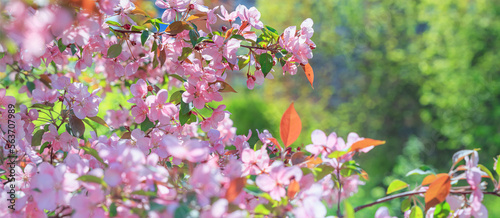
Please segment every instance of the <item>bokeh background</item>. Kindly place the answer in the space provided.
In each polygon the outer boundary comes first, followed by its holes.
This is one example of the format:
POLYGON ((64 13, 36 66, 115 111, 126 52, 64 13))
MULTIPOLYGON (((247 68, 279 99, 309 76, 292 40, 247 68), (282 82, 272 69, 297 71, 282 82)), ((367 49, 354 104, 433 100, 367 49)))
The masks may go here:
MULTIPOLYGON (((317 44, 311 64, 315 73, 314 91, 310 86, 302 70, 294 76, 282 76, 282 70, 275 66, 274 80, 266 80, 265 84, 250 91, 246 90, 244 74, 234 76, 232 84, 240 94, 227 94, 227 104, 239 134, 246 134, 249 129, 267 129, 277 137, 281 115, 293 100, 303 123, 301 136, 294 146, 311 144, 310 133, 316 129, 336 133, 345 138, 349 132, 356 132, 365 137, 386 140, 386 144, 356 158, 371 178, 349 202, 355 206, 368 203, 386 195, 385 191, 390 182, 395 179, 406 181, 414 187, 424 176, 405 176, 407 172, 426 165, 437 172, 449 172, 452 154, 461 149, 479 148, 480 162, 492 169, 493 159, 500 151, 500 0, 427 0, 413 1, 379 0, 258 0, 253 1, 222 1, 233 8, 239 4, 257 7, 262 14, 261 20, 281 32, 288 26, 300 26, 301 22, 309 17, 313 19, 315 33, 312 39, 317 44)), ((492 218, 500 213, 500 198, 485 196, 485 204, 492 218)), ((391 209, 391 214, 401 217, 400 200, 395 200, 385 205, 391 209)), ((358 212, 359 217, 372 217, 378 207, 372 207, 358 212)))

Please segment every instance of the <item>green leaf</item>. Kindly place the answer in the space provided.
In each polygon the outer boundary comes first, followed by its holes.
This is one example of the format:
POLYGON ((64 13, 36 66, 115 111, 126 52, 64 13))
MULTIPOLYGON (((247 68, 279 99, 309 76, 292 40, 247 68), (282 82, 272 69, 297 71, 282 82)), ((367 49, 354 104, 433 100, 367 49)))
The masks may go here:
POLYGON ((0 174, 3 174, 7 172, 5 170, 0 168, 0 174))
POLYGON ((95 128, 87 118, 83 119, 82 121, 92 128, 92 129, 97 135, 97 130, 95 128))
POLYGON ((190 208, 186 205, 185 204, 181 204, 181 205, 178 206, 180 207, 177 207, 174 213, 174 218, 184 218, 188 217, 189 211, 190 213, 190 208))
POLYGON ((182 77, 177 74, 168 74, 167 73, 168 77, 172 77, 182 82, 186 81, 182 78, 182 77))
POLYGON ((86 117, 89 119, 97 123, 109 128, 109 126, 107 124, 102 118, 96 116, 94 117, 86 117))
POLYGON ((28 81, 27 83, 26 81, 26 85, 30 93, 32 93, 32 92, 35 88, 35 84, 32 82, 28 81))
POLYGON ((121 53, 122 52, 122 48, 121 44, 115 44, 111 45, 108 49, 107 54, 107 58, 114 58, 118 57, 121 53))
POLYGON ((5 53, 6 52, 0 52, 0 59, 2 59, 4 57, 5 53))
POLYGON ((57 42, 57 44, 58 48, 61 53, 65 51, 67 47, 67 46, 63 44, 62 39, 61 37, 57 42))
MULTIPOLYGON (((0 179, 4 180, 8 180, 7 176, 4 174, 5 175, 1 175, 0 178, 0 179)), ((4 172, 5 172, 5 171, 4 170, 4 172)))
MULTIPOLYGON (((154 40, 151 51, 152 52, 156 51, 158 47, 158 45, 156 41, 157 40, 154 40)), ((155 55, 156 57, 156 52, 155 55)))
POLYGON ((112 217, 116 217, 117 215, 117 207, 113 201, 109 207, 109 216, 112 217))
POLYGON ((264 206, 263 204, 260 204, 255 207, 254 212, 255 214, 264 215, 269 215, 271 211, 264 206))
POLYGON ((233 35, 229 38, 231 39, 246 40, 242 35, 233 35))
POLYGON ((43 144, 42 145, 38 153, 41 154, 42 154, 44 150, 49 143, 50 142, 46 142, 43 144))
POLYGON ((157 195, 157 193, 153 191, 137 190, 139 191, 135 191, 130 194, 135 195, 139 195, 152 197, 156 197, 157 195))
POLYGON ((335 151, 331 153, 326 157, 331 158, 333 159, 334 157, 335 159, 340 157, 346 154, 347 153, 349 152, 345 151, 337 151, 339 150, 335 151))
POLYGON ((451 209, 450 210, 450 205, 445 201, 435 206, 434 217, 437 218, 444 218, 448 217, 449 214, 451 209))
POLYGON ((189 36, 192 46, 195 47, 198 42, 197 41, 198 36, 195 30, 194 31, 193 29, 189 31, 189 36))
POLYGON ((183 114, 188 114, 194 107, 192 102, 188 103, 186 103, 183 101, 181 101, 180 114, 185 115, 183 114))
POLYGON ((313 169, 313 172, 315 176, 315 181, 318 181, 322 179, 326 176, 332 173, 335 168, 332 167, 327 165, 322 164, 322 165, 319 166, 313 169))
POLYGON ((178 57, 178 61, 182 61, 186 59, 191 53, 192 52, 192 48, 187 47, 183 47, 181 56, 178 57))
POLYGON ((143 132, 147 131, 149 129, 154 127, 155 125, 154 123, 150 121, 148 117, 146 117, 146 119, 142 122, 140 127, 143 132))
POLYGON ((148 28, 141 26, 132 26, 131 29, 133 31, 138 31, 145 30, 148 28))
POLYGON ((44 109, 48 110, 52 110, 53 108, 53 106, 46 105, 42 104, 34 104, 30 107, 35 108, 44 109))
POLYGON ((268 76, 267 75, 271 70, 273 66, 273 60, 271 55, 267 53, 264 53, 259 56, 259 62, 261 66, 262 74, 263 72, 264 76, 268 76))
POLYGON ((179 90, 175 92, 170 96, 170 98, 169 102, 171 103, 176 104, 180 103, 182 100, 182 95, 184 91, 185 90, 179 90))
POLYGON ((273 28, 269 26, 265 25, 265 28, 271 32, 277 34, 279 34, 276 29, 273 28))
POLYGON ((141 42, 142 46, 144 46, 146 41, 148 40, 150 34, 149 31, 145 30, 144 30, 141 35, 141 42))
POLYGON ((483 165, 482 164, 478 164, 478 167, 489 176, 491 180, 495 183, 496 183, 496 181, 493 176, 493 175, 490 170, 483 165))
POLYGON ((264 192, 256 185, 249 185, 247 184, 244 188, 244 189, 246 192, 255 196, 258 196, 264 192))
POLYGON ((387 190, 386 194, 389 194, 403 189, 408 187, 409 185, 406 183, 400 180, 396 179, 397 180, 392 181, 389 186, 387 190))
POLYGON ((355 217, 355 213, 354 209, 351 204, 347 201, 344 201, 344 217, 347 218, 353 218, 355 217))
POLYGON ((106 186, 106 185, 105 181, 101 178, 91 175, 83 175, 81 176, 76 180, 78 180, 84 182, 94 183, 99 184, 106 186))
POLYGON ((123 26, 121 24, 115 21, 113 21, 109 20, 105 22, 109 25, 120 27, 123 26))
POLYGON ((41 143, 42 137, 45 132, 45 130, 39 130, 33 135, 31 143, 32 146, 39 146, 41 143))
POLYGON ((74 55, 78 52, 77 47, 73 44, 71 44, 70 47, 72 54, 73 55, 74 55))
POLYGON ((183 125, 187 123, 187 122, 190 118, 191 117, 190 114, 179 114, 179 120, 181 125, 183 125))
POLYGON ((410 217, 411 218, 424 218, 422 209, 418 206, 413 206, 411 210, 410 217))
POLYGON ((85 153, 90 155, 94 157, 97 160, 107 166, 102 159, 98 154, 98 153, 95 149, 88 147, 83 146, 85 147, 80 147, 81 149, 85 151, 85 153))
POLYGON ((408 199, 403 200, 401 204, 401 210, 403 213, 410 209, 411 205, 411 202, 409 198, 406 198, 408 199))
POLYGON ((275 55, 276 58, 279 59, 285 56, 280 52, 277 52, 275 55))
POLYGON ((246 66, 247 66, 250 60, 250 59, 251 58, 243 57, 238 60, 238 64, 239 70, 241 70, 246 66))
POLYGON ((153 211, 164 211, 166 208, 166 206, 161 204, 159 204, 153 201, 150 201, 150 210, 153 211))

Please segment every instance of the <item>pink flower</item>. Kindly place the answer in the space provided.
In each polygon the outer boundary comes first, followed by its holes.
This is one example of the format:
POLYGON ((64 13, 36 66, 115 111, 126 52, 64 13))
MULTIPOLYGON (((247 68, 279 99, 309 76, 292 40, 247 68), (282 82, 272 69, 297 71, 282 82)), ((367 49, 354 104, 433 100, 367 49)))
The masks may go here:
POLYGON ((139 124, 140 123, 142 123, 146 118, 149 112, 149 108, 143 100, 136 102, 137 105, 132 106, 131 111, 132 116, 135 117, 135 122, 139 124))
POLYGON ((146 102, 147 105, 151 108, 148 114, 148 118, 152 121, 154 121, 158 120, 162 123, 168 123, 172 117, 173 117, 178 113, 178 109, 175 105, 171 103, 167 103, 168 97, 168 91, 163 89, 158 92, 156 96, 151 96, 147 97, 146 102))
MULTIPOLYGON (((139 79, 137 82, 137 83, 131 85, 130 88, 131 92, 134 97, 137 97, 141 99, 145 98, 148 92, 147 86, 148 87, 146 83, 143 79, 139 79)), ((133 103, 132 101, 131 103, 133 103)))
POLYGON ((390 216, 389 211, 387 207, 383 206, 378 209, 377 210, 375 214, 375 218, 395 218, 390 216))
MULTIPOLYGON (((330 133, 330 134, 327 138, 326 134, 323 131, 319 130, 314 130, 311 135, 312 143, 314 144, 307 145, 306 148, 307 151, 315 155, 323 154, 323 156, 324 156, 336 150, 336 146, 337 144, 338 138, 335 132, 330 133)), ((341 138, 340 140, 344 141, 341 138)))
POLYGON ((218 15, 222 20, 226 21, 231 22, 235 21, 238 16, 238 12, 236 11, 234 11, 230 13, 225 9, 224 5, 222 5, 220 6, 221 10, 221 14, 223 15, 218 15))
POLYGON ((58 99, 58 94, 60 94, 56 91, 58 90, 52 89, 43 90, 37 88, 33 90, 33 99, 40 103, 53 103, 57 101, 58 99))
POLYGON ((180 159, 185 159, 191 162, 200 162, 206 160, 208 156, 208 146, 204 145, 201 141, 192 139, 188 140, 181 144, 177 138, 171 135, 167 135, 163 137, 162 142, 166 147, 167 152, 174 157, 180 159))
POLYGON ((15 166, 16 176, 15 174, 15 179, 18 184, 16 185, 19 186, 21 190, 23 190, 30 187, 32 178, 36 173, 37 172, 37 168, 35 164, 33 163, 28 163, 23 170, 18 166, 15 166))
POLYGON ((257 186, 262 190, 269 193, 271 197, 275 200, 280 201, 282 196, 283 198, 286 193, 285 187, 290 183, 291 179, 294 179, 299 182, 302 176, 302 172, 299 168, 294 166, 292 167, 285 167, 282 161, 276 161, 271 165, 269 174, 262 174, 257 177, 256 182, 257 186))
POLYGON ((75 174, 66 172, 66 166, 63 164, 59 164, 56 168, 46 162, 42 162, 38 168, 40 173, 33 177, 32 183, 32 187, 37 189, 39 191, 33 191, 33 196, 38 205, 38 207, 41 211, 45 209, 51 211, 55 209, 59 205, 67 205, 71 196, 70 193, 78 189, 80 185, 78 181, 76 180, 78 176, 75 174))
POLYGON ((262 148, 256 151, 253 150, 248 148, 243 150, 241 154, 241 160, 243 164, 243 176, 250 175, 257 175, 261 173, 266 172, 269 166, 269 162, 270 160, 266 150, 266 146, 262 146, 262 148))
POLYGON ((14 104, 15 106, 16 101, 14 97, 10 96, 6 96, 6 89, 0 89, 0 106, 6 107, 7 109, 9 104, 14 104))

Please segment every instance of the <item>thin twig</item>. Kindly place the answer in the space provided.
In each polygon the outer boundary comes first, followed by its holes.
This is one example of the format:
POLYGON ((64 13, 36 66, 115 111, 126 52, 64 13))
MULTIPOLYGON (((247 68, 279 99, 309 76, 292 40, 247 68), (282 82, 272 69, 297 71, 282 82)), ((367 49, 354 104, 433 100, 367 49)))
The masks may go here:
MULTIPOLYGON (((427 192, 425 191, 407 191, 409 192, 405 192, 397 194, 384 197, 377 200, 371 203, 359 206, 354 209, 355 212, 365 208, 370 207, 374 205, 386 202, 394 199, 399 198, 421 194, 423 194, 427 192)), ((450 193, 453 194, 470 194, 474 191, 470 190, 468 191, 456 190, 451 190, 450 193)), ((500 193, 491 191, 492 192, 483 192, 483 194, 494 195, 500 197, 500 193)))

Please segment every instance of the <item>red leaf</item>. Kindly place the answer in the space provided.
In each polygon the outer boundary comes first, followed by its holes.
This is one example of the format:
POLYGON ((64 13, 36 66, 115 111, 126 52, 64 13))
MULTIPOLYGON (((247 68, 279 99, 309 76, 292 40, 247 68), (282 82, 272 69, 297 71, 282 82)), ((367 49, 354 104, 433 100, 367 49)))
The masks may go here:
POLYGON ((268 140, 270 140, 273 144, 278 146, 280 150, 282 149, 281 146, 278 141, 274 138, 268 138, 268 140))
POLYGON ((246 178, 244 177, 240 177, 242 178, 236 178, 230 182, 230 184, 225 196, 229 203, 230 202, 234 201, 239 194, 240 194, 244 187, 246 182, 246 178))
POLYGON ((362 140, 356 142, 350 147, 349 152, 357 151, 361 149, 367 148, 367 147, 380 145, 385 144, 385 141, 370 139, 371 138, 366 138, 362 140))
POLYGON ((430 208, 435 206, 440 203, 444 201, 450 192, 451 186, 451 179, 449 175, 442 175, 444 176, 440 176, 431 183, 425 195, 425 203, 426 211, 430 208))
POLYGON ((449 175, 445 173, 441 173, 436 175, 433 174, 426 176, 422 182, 422 184, 420 185, 424 186, 430 184, 438 178, 442 176, 444 176, 449 175))
POLYGON ((314 80, 314 73, 312 68, 309 63, 304 66, 302 66, 304 70, 305 74, 311 85, 314 90, 313 82, 314 80))
POLYGON ((289 107, 285 112, 282 117, 280 125, 280 135, 285 147, 287 147, 297 140, 300 134, 302 126, 301 120, 294 107, 294 103, 292 103, 289 107))
POLYGON ((287 197, 291 199, 293 199, 296 194, 300 189, 300 186, 298 182, 294 179, 292 179, 288 187, 287 193, 287 197))

